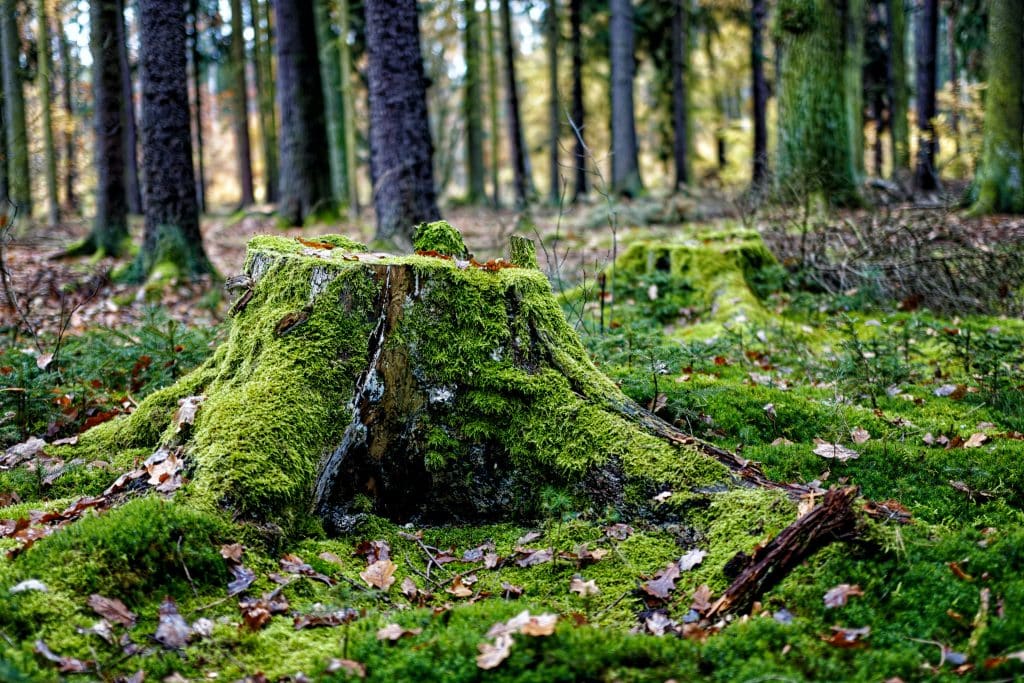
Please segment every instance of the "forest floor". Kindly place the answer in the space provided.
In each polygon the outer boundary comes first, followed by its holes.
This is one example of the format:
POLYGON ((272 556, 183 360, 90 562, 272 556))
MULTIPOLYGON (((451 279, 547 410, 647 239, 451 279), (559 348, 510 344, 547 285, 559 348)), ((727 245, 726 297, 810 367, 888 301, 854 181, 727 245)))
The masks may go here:
MULTIPOLYGON (((828 546, 791 572, 747 613, 710 621, 703 615, 732 579, 729 560, 736 551, 751 553, 792 520, 773 496, 750 490, 673 518, 624 520, 611 511, 570 508, 553 500, 548 517, 529 524, 407 528, 373 517, 347 536, 258 539, 228 520, 151 494, 76 522, 20 552, 27 530, 57 521, 52 511, 88 507, 118 475, 139 465, 120 453, 85 463, 49 446, 132 410, 145 395, 198 365, 222 337, 226 303, 199 286, 179 285, 154 303, 104 278, 112 263, 50 261, 46 258, 86 230, 82 224, 32 232, 11 244, 6 261, 39 340, 5 317, 0 364, 0 515, 0 549, 17 556, 0 560, 0 679, 5 680, 497 680, 1011 680, 1024 675, 1024 327, 1021 310, 1023 220, 962 221, 949 212, 913 210, 821 216, 795 211, 636 227, 673 211, 660 204, 623 210, 611 223, 599 205, 576 217, 549 212, 534 218, 549 275, 594 362, 637 402, 685 430, 758 461, 775 481, 860 486, 863 496, 910 515, 910 524, 870 524, 855 541, 828 546), (778 259, 761 258, 766 242, 778 259), (608 275, 603 293, 594 276, 608 275)), ((268 217, 210 218, 204 227, 208 251, 224 277, 239 271, 249 235, 276 230, 268 217)), ((515 214, 459 209, 448 214, 480 256, 495 257, 518 223, 515 214)), ((308 238, 327 229, 287 232, 308 238)), ((367 239, 369 226, 348 231, 367 239)))

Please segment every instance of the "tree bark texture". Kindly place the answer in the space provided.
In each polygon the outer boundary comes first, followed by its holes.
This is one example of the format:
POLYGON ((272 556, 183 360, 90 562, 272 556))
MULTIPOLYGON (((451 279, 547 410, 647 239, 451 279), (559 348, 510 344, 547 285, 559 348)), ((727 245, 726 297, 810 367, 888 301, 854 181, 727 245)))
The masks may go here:
POLYGON ((483 115, 481 58, 480 23, 474 0, 463 0, 462 7, 465 22, 464 45, 466 66, 465 85, 463 89, 463 113, 466 129, 465 145, 466 161, 467 193, 466 200, 472 204, 478 204, 486 199, 485 183, 486 170, 484 165, 483 144, 483 115))
MULTIPOLYGON (((269 0, 249 0, 251 18, 254 31, 254 45, 253 54, 255 86, 259 110, 259 127, 263 162, 264 202, 276 202, 279 181, 277 153, 278 149, 273 70, 271 57, 272 51, 270 40, 271 27, 268 5, 269 0)), ((352 119, 346 116, 347 121, 352 119)))
POLYGON ((634 52, 634 16, 632 0, 610 0, 610 41, 611 89, 611 182, 613 194, 635 198, 642 190, 642 183, 639 171, 633 90, 636 67, 634 52))
POLYGON ((75 185, 77 175, 75 133, 75 117, 73 93, 74 86, 73 69, 68 41, 64 31, 62 23, 58 21, 56 25, 61 67, 61 99, 65 118, 62 130, 63 161, 64 165, 63 183, 64 187, 63 209, 66 214, 74 214, 78 212, 78 200, 75 185))
POLYGON ((138 159, 138 146, 134 91, 131 66, 129 59, 127 44, 127 30, 124 14, 125 5, 124 0, 119 0, 118 45, 118 53, 122 82, 122 140, 125 150, 125 189, 129 212, 141 216, 143 212, 141 188, 138 159))
POLYGON ((549 187, 548 200, 551 205, 558 205, 561 199, 561 172, 559 156, 561 121, 558 75, 558 50, 560 39, 560 32, 557 8, 557 0, 549 0, 545 15, 545 36, 548 65, 548 79, 549 83, 548 106, 549 187))
POLYGON ((865 0, 843 0, 845 35, 844 82, 848 125, 850 130, 849 135, 850 152, 855 178, 858 182, 865 174, 864 153, 864 92, 863 73, 865 58, 865 29, 866 9, 865 0))
POLYGON ((676 190, 686 186, 690 181, 688 107, 687 83, 688 75, 688 39, 689 26, 686 0, 674 0, 672 9, 671 30, 672 119, 673 125, 673 162, 675 177, 674 186, 676 190))
POLYGON ((192 125, 195 138, 196 179, 195 188, 198 210, 203 214, 206 210, 206 187, 204 154, 202 105, 203 101, 202 55, 199 49, 199 14, 198 0, 189 0, 189 60, 193 82, 194 103, 192 108, 193 118, 192 125))
POLYGON ((918 145, 914 181, 917 190, 930 191, 938 188, 938 173, 934 163, 938 148, 938 140, 933 121, 937 113, 936 106, 938 0, 917 0, 917 8, 915 40, 916 60, 916 114, 918 133, 918 145))
POLYGON ((254 203, 254 188, 252 168, 248 110, 248 81, 246 73, 246 57, 245 40, 243 32, 242 0, 231 0, 231 33, 230 56, 231 82, 231 115, 236 148, 236 156, 241 194, 240 203, 243 208, 254 203))
POLYGON ((503 61, 505 74, 506 111, 510 154, 514 175, 515 206, 522 209, 529 203, 533 193, 533 183, 529 170, 528 153, 525 143, 525 137, 521 120, 521 112, 515 62, 516 51, 512 31, 511 9, 508 0, 500 0, 500 21, 502 40, 503 61))
POLYGON ((316 0, 314 5, 320 70, 325 108, 332 194, 336 202, 345 203, 348 199, 345 143, 346 127, 352 123, 344 118, 341 85, 342 75, 340 65, 339 37, 334 33, 331 7, 333 3, 329 0, 316 0))
POLYGON ((44 167, 46 186, 47 208, 47 222, 52 225, 60 221, 60 208, 58 190, 56 151, 52 119, 52 64, 49 19, 45 0, 37 0, 36 11, 38 29, 37 40, 38 49, 37 90, 40 101, 41 121, 43 132, 44 167))
POLYGON ((764 70, 764 45, 763 38, 767 11, 766 0, 753 0, 751 15, 751 52, 753 125, 754 131, 752 167, 752 183, 755 188, 763 188, 767 185, 769 171, 768 162, 767 103, 769 92, 764 70))
POLYGON ((574 145, 573 149, 574 181, 573 202, 577 201, 588 193, 588 166, 587 149, 584 136, 585 126, 585 109, 583 97, 582 68, 583 59, 582 36, 582 0, 570 0, 570 46, 572 67, 572 92, 571 121, 574 145))
POLYGON ((277 95, 281 119, 279 142, 280 179, 278 212, 281 217, 292 225, 302 225, 305 220, 319 213, 331 213, 332 207, 327 135, 324 114, 323 92, 318 61, 314 12, 311 2, 276 2, 276 12, 278 70, 277 95))
POLYGON ((377 217, 377 239, 411 245, 413 230, 418 223, 434 220, 439 217, 433 173, 433 151, 426 105, 426 84, 421 53, 417 6, 415 0, 386 1, 370 0, 366 8, 370 117, 371 164, 373 172, 373 194, 377 217))
POLYGON ((9 198, 21 215, 31 216, 32 208, 27 131, 23 87, 19 64, 20 60, 19 15, 16 0, 2 0, 0 7, 0 42, 2 46, 2 66, 4 89, 4 102, 6 131, 9 198))
POLYGON ((909 142, 908 100, 906 53, 906 23, 905 0, 886 0, 889 39, 888 94, 890 110, 889 118, 890 142, 894 176, 910 169, 909 142))
POLYGON ((499 82, 497 60, 497 49, 495 43, 495 23, 491 3, 487 2, 485 6, 485 18, 486 22, 485 43, 487 54, 488 91, 489 139, 489 164, 492 193, 492 201, 494 208, 500 208, 500 184, 499 180, 500 160, 500 129, 499 124, 500 114, 498 100, 499 82))

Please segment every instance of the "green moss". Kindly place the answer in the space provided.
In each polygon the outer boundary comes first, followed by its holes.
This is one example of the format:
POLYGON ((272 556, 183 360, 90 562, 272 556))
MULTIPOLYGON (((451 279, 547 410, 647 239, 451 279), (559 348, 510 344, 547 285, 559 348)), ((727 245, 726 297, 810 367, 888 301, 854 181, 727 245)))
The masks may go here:
POLYGON ((436 221, 420 224, 416 229, 413 242, 415 251, 433 252, 454 257, 464 258, 468 255, 468 251, 463 241, 461 233, 446 221, 436 221))

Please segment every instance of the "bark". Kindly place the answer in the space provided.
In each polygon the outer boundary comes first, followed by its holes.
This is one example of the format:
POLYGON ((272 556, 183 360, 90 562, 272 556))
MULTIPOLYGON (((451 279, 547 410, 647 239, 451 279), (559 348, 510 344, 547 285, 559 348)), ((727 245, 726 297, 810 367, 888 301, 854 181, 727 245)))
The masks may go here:
POLYGON ((513 40, 511 14, 509 0, 500 0, 500 19, 505 72, 506 112, 508 124, 509 148, 514 174, 515 206, 520 209, 525 208, 533 194, 533 184, 529 168, 528 153, 522 123, 515 63, 516 48, 513 40))
POLYGON ((635 198, 643 190, 638 164, 638 149, 634 114, 633 88, 636 66, 634 54, 634 22, 632 0, 610 0, 610 28, 611 100, 611 137, 612 159, 611 186, 614 194, 635 198))
POLYGON ((346 203, 348 196, 345 145, 345 129, 349 122, 343 116, 339 43, 339 37, 333 32, 330 0, 317 0, 314 4, 318 46, 319 61, 325 108, 328 142, 327 148, 330 165, 332 195, 337 202, 346 203))
POLYGON ((723 86, 718 74, 718 60, 713 44, 713 32, 709 30, 704 35, 705 39, 704 44, 709 73, 713 84, 712 89, 713 111, 713 122, 716 151, 716 165, 720 176, 727 163, 724 131, 726 124, 726 95, 723 91, 723 86))
POLYGON ((140 281, 147 278, 162 279, 172 276, 194 277, 214 272, 203 248, 193 167, 187 81, 186 46, 186 19, 183 4, 164 0, 138 0, 142 110, 143 160, 146 179, 144 202, 145 210, 145 229, 143 243, 129 277, 140 281))
POLYGON ((752 169, 752 183, 755 188, 763 188, 768 182, 767 121, 767 112, 768 86, 764 71, 764 50, 763 37, 767 8, 765 0, 753 0, 751 15, 751 58, 752 80, 752 114, 754 131, 752 169))
POLYGON ((74 82, 73 75, 74 71, 71 59, 70 47, 61 21, 57 21, 57 38, 61 65, 62 83, 61 96, 65 119, 62 129, 62 133, 64 172, 64 190, 63 209, 66 214, 76 214, 79 207, 75 187, 77 173, 76 160, 75 129, 75 116, 73 96, 74 82))
POLYGON ((549 204, 558 205, 561 198, 561 171, 559 159, 560 133, 560 105, 558 81, 558 61, 559 29, 557 9, 557 0, 549 0, 545 15, 545 35, 548 65, 549 95, 548 105, 549 149, 549 204))
POLYGON ((231 39, 230 50, 231 104, 232 124, 235 140, 239 179, 241 192, 240 203, 243 208, 254 203, 254 187, 252 169, 248 109, 248 87, 246 71, 246 58, 245 41, 243 33, 242 0, 231 0, 231 39))
POLYGON ((916 65, 916 113, 918 132, 918 146, 914 180, 914 185, 918 190, 929 191, 937 189, 938 181, 935 159, 938 147, 938 139, 933 123, 936 112, 937 48, 938 14, 938 0, 917 0, 917 29, 915 33, 916 65))
POLYGON ((574 203, 587 194, 588 188, 587 149, 584 136, 585 124, 585 110, 583 97, 582 68, 583 57, 581 24, 582 0, 570 0, 570 45, 572 64, 572 101, 571 120, 574 142, 573 154, 575 178, 573 199, 574 203))
POLYGON ((950 113, 950 125, 955 147, 956 156, 961 155, 960 124, 960 93, 959 64, 956 43, 956 34, 959 11, 959 0, 951 0, 947 6, 946 25, 947 54, 948 56, 952 103, 950 113))
POLYGON ((348 0, 338 0, 340 41, 339 46, 342 108, 345 125, 345 147, 346 189, 350 216, 358 215, 360 208, 357 177, 356 144, 356 123, 352 87, 352 66, 351 51, 348 41, 350 29, 348 0))
POLYGON ((906 18, 904 0, 886 0, 889 28, 889 50, 888 85, 890 142, 894 176, 910 169, 906 53, 906 18))
POLYGON ((290 225, 300 225, 319 214, 330 214, 333 210, 331 197, 329 160, 325 151, 328 147, 322 88, 318 59, 314 12, 311 3, 276 2, 275 6, 277 33, 277 96, 281 119, 279 146, 280 176, 278 213, 290 225))
POLYGON ((45 0, 36 0, 36 14, 38 30, 37 39, 38 50, 37 89, 40 101, 41 119, 43 135, 44 168, 45 174, 47 202, 47 222, 52 225, 60 221, 60 208, 57 187, 57 171, 55 141, 51 114, 52 74, 52 60, 51 56, 49 18, 47 13, 45 0))
POLYGON ((276 116, 274 104, 274 83, 271 60, 270 33, 270 19, 268 5, 269 0, 249 0, 250 12, 254 31, 253 68, 255 86, 259 112, 259 127, 263 162, 264 202, 276 202, 279 179, 278 174, 276 116))
POLYGON ((485 6, 486 29, 485 36, 486 40, 488 84, 489 140, 489 163, 491 176, 492 198, 494 208, 500 208, 500 186, 499 181, 500 157, 500 139, 499 122, 497 53, 494 39, 495 25, 491 3, 487 2, 485 6))
POLYGON ((197 172, 195 184, 198 210, 203 214, 206 210, 206 190, 203 133, 202 98, 203 85, 202 72, 202 56, 199 50, 199 33, 198 0, 190 0, 189 21, 190 38, 188 42, 189 46, 189 61, 191 68, 193 83, 192 91, 194 95, 193 118, 192 125, 195 138, 195 153, 197 172))
POLYGON ((990 12, 986 61, 988 86, 985 97, 984 138, 982 156, 973 190, 975 197, 972 213, 979 215, 999 212, 1024 213, 1024 76, 1024 36, 1020 18, 1024 13, 1024 0, 997 0, 990 4, 990 12))
POLYGON ((865 175, 864 152, 864 94, 863 73, 865 58, 865 37, 864 33, 866 9, 865 0, 843 0, 846 17, 844 21, 845 31, 845 48, 844 71, 845 99, 848 112, 847 119, 850 131, 849 140, 855 178, 859 181, 865 175))
POLYGON ((483 158, 483 118, 482 109, 480 23, 474 0, 463 0, 462 9, 465 21, 464 38, 464 46, 466 66, 465 85, 463 92, 463 113, 466 129, 465 150, 466 154, 467 202, 471 204, 478 204, 486 199, 485 182, 486 171, 483 158))
POLYGON ((124 15, 125 4, 123 0, 119 0, 119 15, 117 41, 122 83, 122 140, 125 150, 125 190, 130 213, 141 215, 143 211, 138 161, 138 147, 134 91, 132 79, 132 72, 127 49, 127 33, 124 15))
POLYGON ((370 118, 371 167, 373 171, 374 203, 377 215, 376 239, 409 245, 416 224, 438 218, 433 171, 433 151, 426 105, 426 85, 420 43, 417 6, 415 0, 395 2, 372 0, 366 6, 370 118))
POLYGON ((777 177, 780 191, 786 194, 820 194, 833 205, 851 205, 859 202, 849 140, 850 128, 847 118, 843 72, 844 57, 842 16, 839 7, 830 0, 783 0, 778 9, 781 55, 779 93, 779 143, 777 177))
POLYGON ((20 57, 20 43, 18 26, 19 18, 16 0, 3 0, 0 10, 0 42, 2 46, 2 62, 7 150, 9 197, 19 214, 30 217, 32 210, 27 132, 23 86, 19 65, 20 57))

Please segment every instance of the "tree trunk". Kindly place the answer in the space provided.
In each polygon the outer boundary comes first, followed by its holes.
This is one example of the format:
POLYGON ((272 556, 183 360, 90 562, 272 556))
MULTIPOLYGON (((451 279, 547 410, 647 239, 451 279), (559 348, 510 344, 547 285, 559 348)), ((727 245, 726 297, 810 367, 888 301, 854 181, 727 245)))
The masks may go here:
POLYGON ((546 46, 548 65, 549 95, 548 105, 549 149, 549 203, 554 206, 559 204, 561 199, 561 171, 559 157, 561 118, 558 79, 558 63, 559 27, 557 9, 557 0, 549 0, 544 19, 545 25, 546 46))
POLYGON ((196 199, 199 212, 203 214, 206 210, 206 189, 203 136, 202 93, 203 89, 202 68, 202 58, 199 48, 199 33, 198 0, 190 0, 189 18, 190 38, 188 42, 189 46, 189 60, 192 70, 194 101, 192 125, 195 137, 195 153, 197 172, 195 184, 196 199))
POLYGON ((480 23, 474 0, 463 0, 462 9, 465 20, 464 43, 466 67, 465 84, 463 91, 463 115, 466 127, 466 140, 465 144, 466 158, 467 193, 466 199, 469 204, 478 204, 486 199, 485 182, 486 172, 483 159, 483 123, 481 93, 481 68, 480 23))
POLYGON ((330 165, 332 195, 339 204, 345 204, 348 200, 345 143, 345 129, 349 122, 344 119, 341 86, 341 78, 339 38, 334 32, 332 25, 331 0, 316 0, 314 4, 318 47, 319 62, 325 109, 328 143, 327 149, 330 165))
POLYGON ((352 85, 352 66, 351 51, 348 40, 350 31, 349 8, 349 0, 338 0, 340 40, 339 46, 341 79, 341 89, 345 138, 346 189, 348 200, 349 216, 356 216, 360 211, 356 150, 356 123, 352 85))
POLYGON ((254 33, 253 68, 259 111, 259 125, 264 171, 264 202, 276 202, 279 179, 278 174, 276 116, 274 104, 274 83, 271 60, 272 49, 270 45, 270 18, 266 0, 261 5, 260 0, 249 0, 250 11, 254 33))
POLYGON ((1024 16, 1024 0, 997 0, 990 4, 990 11, 986 60, 988 86, 985 97, 984 138, 982 156, 972 192, 975 198, 971 213, 978 215, 1000 212, 1024 213, 1024 112, 1024 38, 1020 16, 1024 16))
POLYGON ((418 223, 438 219, 433 171, 433 152, 426 103, 426 84, 421 53, 417 6, 415 0, 388 1, 372 0, 366 4, 371 159, 374 203, 377 215, 376 239, 408 246, 411 242, 413 230, 418 223))
POLYGON ((140 177, 139 176, 137 130, 131 66, 129 60, 127 45, 127 33, 124 15, 125 4, 123 0, 119 0, 119 17, 117 38, 119 63, 122 82, 122 140, 125 150, 125 189, 129 212, 140 216, 143 212, 140 177))
POLYGON ((138 281, 150 278, 157 281, 176 276, 195 277, 214 272, 203 248, 195 189, 188 101, 186 51, 186 19, 183 4, 164 0, 139 0, 137 5, 139 18, 143 153, 145 176, 145 229, 143 243, 129 277, 138 281))
POLYGON ((249 131, 248 100, 248 88, 246 72, 246 60, 245 40, 243 32, 242 0, 231 0, 231 39, 230 50, 232 127, 234 132, 239 179, 241 192, 240 203, 243 208, 254 203, 254 188, 251 157, 251 147, 249 131))
POLYGON ((891 154, 893 162, 893 174, 895 178, 910 168, 907 78, 906 63, 906 20, 904 0, 886 0, 889 37, 888 95, 890 109, 889 120, 891 154))
POLYGON ((515 204, 518 209, 524 209, 532 198, 534 187, 529 169, 528 154, 525 144, 525 138, 520 116, 521 114, 515 64, 515 45, 513 41, 511 14, 509 0, 500 0, 500 19, 505 72, 506 100, 506 109, 508 124, 509 146, 514 175, 515 204))
POLYGON ((275 2, 278 64, 277 95, 281 118, 279 146, 280 174, 279 215, 291 225, 301 225, 308 219, 315 219, 318 214, 332 214, 334 209, 331 197, 329 161, 326 152, 328 145, 324 115, 323 94, 318 61, 314 12, 311 3, 275 2))
POLYGON ((8 166, 9 198, 20 215, 30 217, 32 210, 27 131, 23 87, 20 71, 20 40, 18 26, 17 0, 3 0, 0 9, 0 42, 2 46, 2 62, 8 166))
POLYGON ((65 118, 62 129, 64 173, 64 194, 63 207, 65 214, 76 214, 79 209, 75 186, 77 174, 76 159, 75 128, 75 116, 73 96, 74 84, 74 70, 72 65, 69 42, 64 32, 62 21, 56 22, 58 44, 60 53, 62 89, 61 94, 65 118))
POLYGON ((917 29, 915 36, 916 62, 916 109, 918 133, 918 146, 914 182, 916 189, 924 191, 936 190, 938 186, 938 178, 935 162, 938 145, 937 135, 933 123, 936 113, 937 47, 938 13, 938 0, 918 0, 917 29))
POLYGON ((630 197, 637 197, 643 190, 638 164, 638 149, 634 115, 633 85, 636 67, 634 53, 634 21, 632 0, 610 0, 610 54, 611 76, 611 150, 612 156, 611 189, 614 194, 630 197))
POLYGON ((37 0, 36 11, 38 29, 37 40, 38 49, 37 90, 40 102, 41 120, 43 131, 43 141, 44 163, 47 197, 47 221, 52 225, 60 221, 60 209, 57 188, 57 169, 55 144, 51 114, 52 74, 52 65, 49 21, 45 0, 37 0))
POLYGON ((779 92, 779 143, 777 177, 780 191, 787 195, 822 194, 831 204, 842 205, 858 204, 859 200, 852 162, 843 73, 844 56, 842 15, 838 6, 830 0, 782 0, 778 10, 781 53, 779 92))
POLYGON ((716 159, 717 169, 720 177, 727 163, 726 154, 726 144, 724 133, 726 122, 726 112, 724 87, 718 74, 717 54, 712 42, 713 38, 712 30, 707 30, 704 36, 705 53, 708 64, 708 69, 712 86, 713 118, 713 124, 716 152, 716 159))
POLYGON ((576 202, 588 193, 588 168, 587 149, 584 136, 585 116, 582 77, 582 37, 581 24, 582 0, 570 0, 570 18, 572 73, 572 106, 571 121, 573 130, 574 148, 573 156, 575 176, 573 202, 576 202))
POLYGON ((768 180, 767 117, 768 86, 764 71, 764 56, 763 35, 767 10, 765 0, 753 0, 751 15, 751 57, 752 79, 752 106, 754 134, 752 168, 752 184, 755 189, 765 188, 768 180))
POLYGON ((843 0, 845 15, 845 46, 844 71, 845 99, 848 112, 849 140, 855 179, 859 182, 865 174, 864 149, 864 96, 863 73, 865 58, 865 38, 864 31, 866 11, 865 0, 843 0))
POLYGON ((961 153, 960 126, 960 93, 959 62, 956 44, 956 34, 959 11, 959 0, 952 0, 947 4, 946 28, 947 52, 948 56, 951 88, 951 94, 950 125, 955 147, 955 154, 959 157, 961 153))
POLYGON ((491 176, 492 196, 493 205, 495 209, 500 208, 500 185, 499 181, 500 159, 500 140, 498 92, 499 86, 498 82, 497 49, 495 43, 495 26, 491 2, 486 2, 485 7, 486 28, 485 37, 485 43, 487 54, 489 130, 489 163, 491 176))

